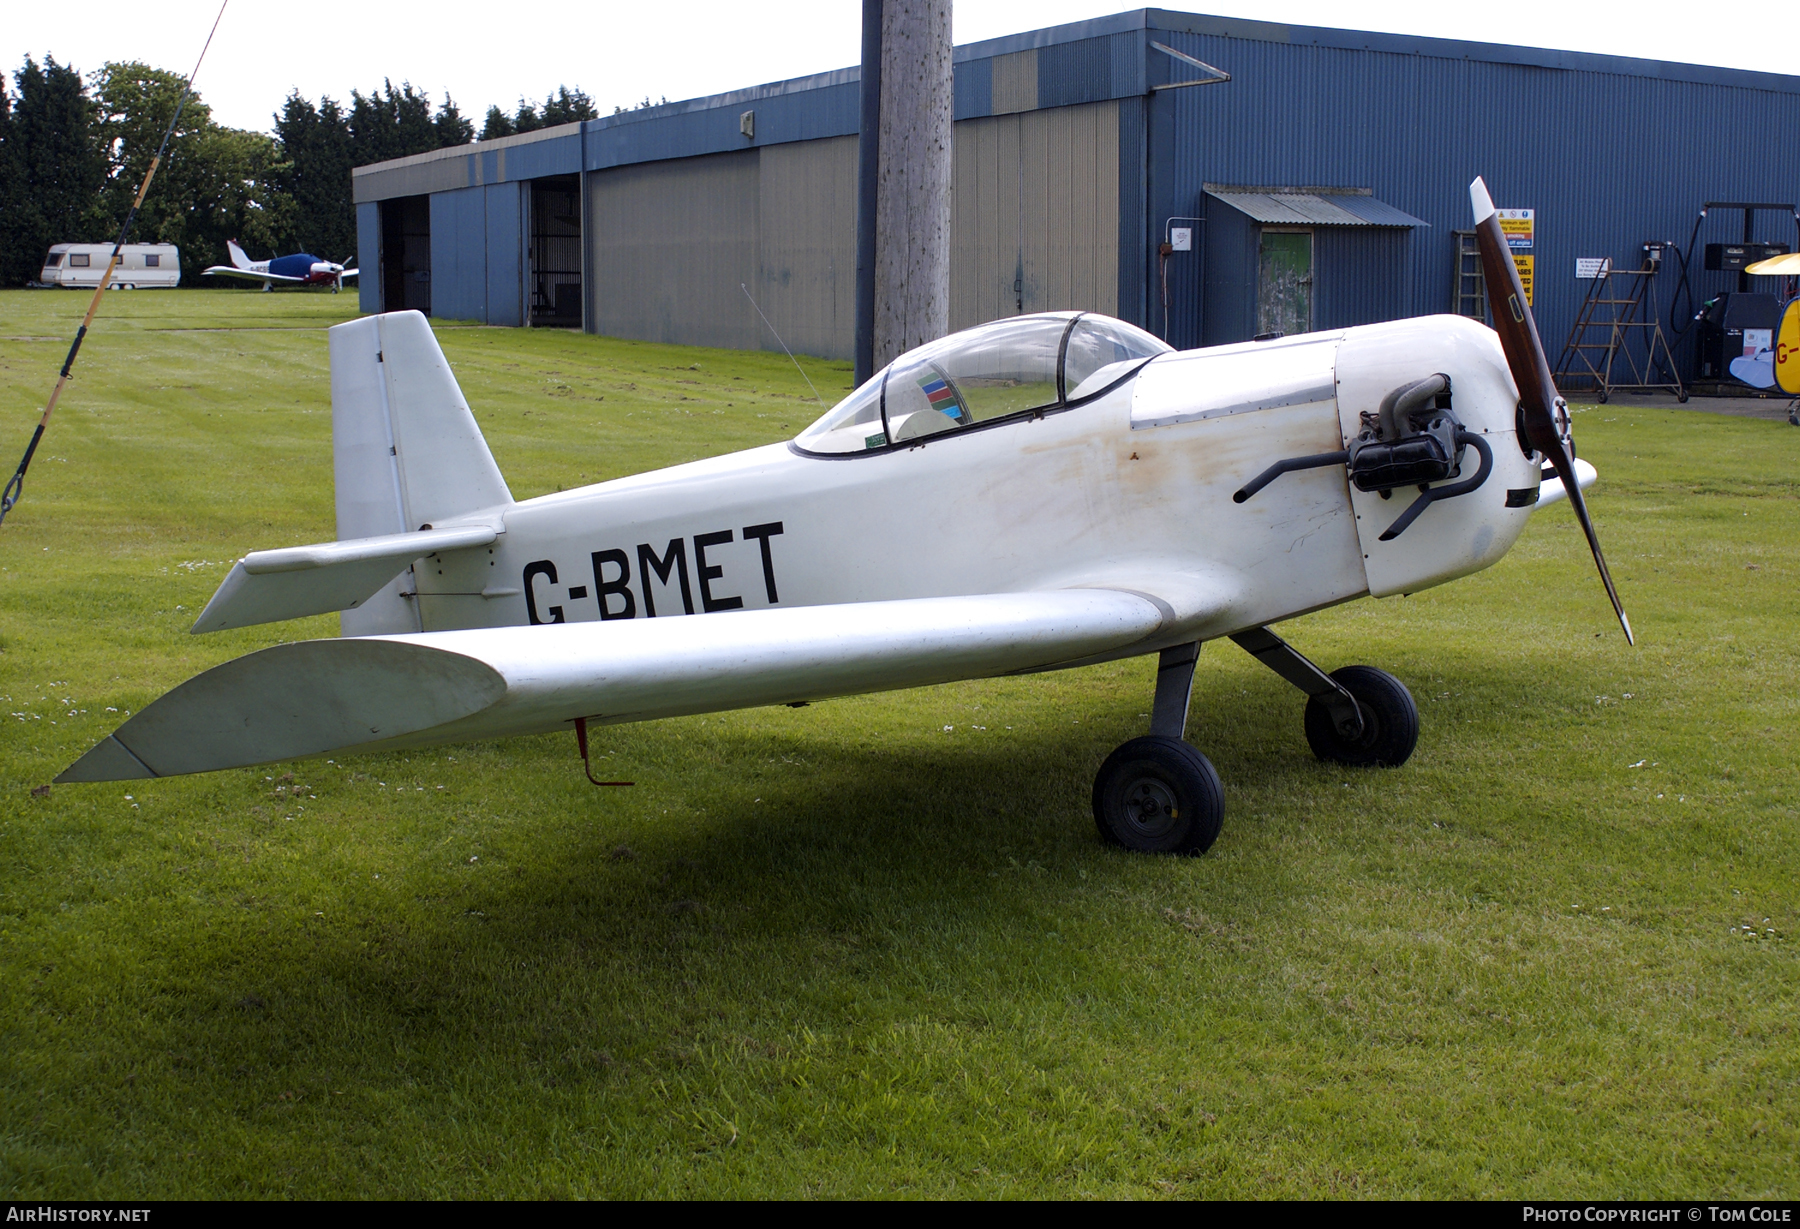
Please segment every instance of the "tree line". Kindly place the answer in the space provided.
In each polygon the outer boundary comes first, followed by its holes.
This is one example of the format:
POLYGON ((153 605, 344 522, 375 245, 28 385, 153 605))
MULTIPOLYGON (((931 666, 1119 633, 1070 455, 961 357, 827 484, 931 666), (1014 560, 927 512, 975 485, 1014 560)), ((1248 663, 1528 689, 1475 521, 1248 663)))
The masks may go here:
MULTIPOLYGON (((177 243, 189 272, 228 260, 224 243, 233 237, 258 256, 303 251, 331 260, 354 259, 357 244, 350 171, 357 166, 472 142, 476 128, 447 94, 436 105, 425 91, 387 81, 367 94, 352 89, 348 106, 324 95, 315 103, 294 91, 287 96, 268 133, 217 125, 199 96, 190 99, 132 233, 132 241, 177 243)), ((110 62, 88 76, 47 56, 41 64, 28 57, 9 83, 0 72, 0 285, 19 286, 36 279, 51 243, 113 241, 183 92, 182 76, 138 62, 110 62)), ((490 106, 481 131, 482 140, 598 117, 590 96, 563 85, 539 104, 521 99, 513 113, 490 106)))

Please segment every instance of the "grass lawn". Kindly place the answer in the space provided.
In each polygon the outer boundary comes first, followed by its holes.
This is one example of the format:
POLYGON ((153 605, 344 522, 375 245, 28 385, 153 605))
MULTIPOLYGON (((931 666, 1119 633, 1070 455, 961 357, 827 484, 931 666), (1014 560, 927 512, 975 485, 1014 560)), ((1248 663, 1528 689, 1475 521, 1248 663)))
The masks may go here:
MULTIPOLYGON (((1147 728, 1153 662, 605 730, 602 765, 637 788, 593 790, 567 736, 32 793, 122 719, 192 673, 267 643, 335 633, 335 617, 198 638, 185 630, 236 556, 334 536, 325 326, 354 312, 350 295, 185 291, 110 295, 0 546, 0 1195, 10 1199, 289 1196, 1218 1196, 1795 1197, 1800 1194, 1800 774, 1795 773, 1800 430, 1675 409, 1581 408, 1576 434, 1603 477, 1591 501, 1640 645, 1625 647, 1567 506, 1544 511, 1509 557, 1483 575, 1405 599, 1354 603, 1282 627, 1328 669, 1357 660, 1393 670, 1419 699, 1423 736, 1404 769, 1356 773, 1314 762, 1301 735, 1301 697, 1227 642, 1204 651, 1188 737, 1214 761, 1228 790, 1224 835, 1205 857, 1161 860, 1103 849, 1088 812, 1091 775, 1110 748, 1147 728)), ((786 357, 627 343, 569 333, 446 326, 438 335, 518 497, 790 437, 818 411, 786 357)), ((87 296, 0 293, 0 461, 11 473, 87 296)), ((805 360, 828 400, 849 384, 846 365, 805 360)))

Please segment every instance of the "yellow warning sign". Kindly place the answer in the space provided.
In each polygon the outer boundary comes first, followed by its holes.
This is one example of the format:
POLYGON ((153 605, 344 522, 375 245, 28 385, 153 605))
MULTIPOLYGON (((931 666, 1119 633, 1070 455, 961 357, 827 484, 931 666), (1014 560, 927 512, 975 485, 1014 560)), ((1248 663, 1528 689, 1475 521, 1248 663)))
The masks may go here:
POLYGON ((1534 247, 1535 209, 1501 209, 1496 211, 1500 227, 1509 247, 1514 249, 1534 247))
POLYGON ((1527 307, 1534 305, 1534 268, 1535 256, 1527 254, 1521 254, 1514 252, 1512 256, 1525 295, 1527 307))

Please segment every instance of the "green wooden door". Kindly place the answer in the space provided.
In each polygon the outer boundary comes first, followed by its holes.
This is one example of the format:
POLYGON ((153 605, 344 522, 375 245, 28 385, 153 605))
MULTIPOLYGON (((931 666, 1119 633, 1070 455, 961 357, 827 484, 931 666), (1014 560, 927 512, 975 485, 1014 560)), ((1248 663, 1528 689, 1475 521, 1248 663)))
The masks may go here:
POLYGON ((1265 231, 1261 234, 1258 272, 1257 333, 1291 335, 1309 332, 1312 328, 1313 236, 1310 231, 1265 231))

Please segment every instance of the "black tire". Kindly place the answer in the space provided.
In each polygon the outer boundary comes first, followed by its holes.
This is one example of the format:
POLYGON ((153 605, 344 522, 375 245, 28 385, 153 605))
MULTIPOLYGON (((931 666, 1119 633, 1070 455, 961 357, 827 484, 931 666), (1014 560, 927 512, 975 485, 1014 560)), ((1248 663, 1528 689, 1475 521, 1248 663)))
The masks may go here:
POLYGON ((1181 739, 1153 735, 1134 739, 1116 748, 1099 769, 1093 789, 1093 811, 1098 831, 1105 842, 1134 852, 1196 855, 1211 847, 1221 830, 1223 815, 1223 791, 1216 771, 1204 755, 1181 739))
POLYGON ((1340 734, 1325 705, 1316 699, 1309 699, 1305 709, 1304 727, 1307 740, 1317 758, 1355 767, 1397 767, 1405 762, 1416 747, 1420 723, 1415 703, 1407 688, 1396 677, 1372 666, 1347 666, 1330 675, 1358 701, 1364 724, 1362 737, 1352 741, 1340 734))

